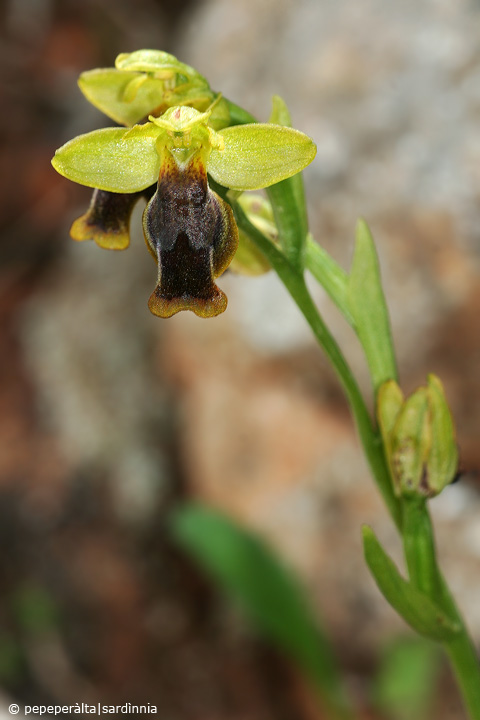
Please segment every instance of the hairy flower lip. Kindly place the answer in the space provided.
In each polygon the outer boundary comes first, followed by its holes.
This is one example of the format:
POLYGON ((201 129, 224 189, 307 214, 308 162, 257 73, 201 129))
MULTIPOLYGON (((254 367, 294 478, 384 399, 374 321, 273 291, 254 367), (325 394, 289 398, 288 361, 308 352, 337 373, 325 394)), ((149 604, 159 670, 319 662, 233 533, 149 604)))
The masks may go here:
POLYGON ((209 188, 206 170, 201 151, 194 153, 185 164, 178 164, 174 155, 166 150, 159 176, 157 190, 145 209, 143 217, 143 226, 146 243, 158 264, 158 278, 157 285, 149 300, 149 308, 153 313, 162 317, 169 317, 182 310, 191 310, 200 317, 212 317, 224 311, 227 306, 227 298, 214 281, 229 265, 238 245, 238 233, 231 207, 209 188))

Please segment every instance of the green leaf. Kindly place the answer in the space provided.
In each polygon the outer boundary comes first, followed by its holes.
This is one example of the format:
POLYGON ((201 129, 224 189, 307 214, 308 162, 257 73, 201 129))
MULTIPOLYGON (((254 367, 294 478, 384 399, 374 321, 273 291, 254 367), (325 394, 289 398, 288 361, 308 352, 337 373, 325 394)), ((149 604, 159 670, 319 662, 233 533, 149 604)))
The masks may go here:
POLYGON ((423 720, 430 715, 439 679, 440 661, 439 647, 421 638, 402 638, 396 640, 388 645, 383 652, 380 668, 374 686, 374 701, 377 708, 389 718, 393 720, 423 720))
POLYGON ((77 137, 68 142, 56 151, 52 164, 59 173, 71 180, 87 186, 113 192, 128 193, 140 191, 157 182, 160 168, 160 158, 156 149, 156 142, 164 130, 151 123, 147 123, 128 130, 121 128, 107 128, 94 131, 77 137))
POLYGON ((387 601, 405 621, 420 634, 434 640, 448 642, 460 631, 460 626, 446 615, 428 596, 416 589, 401 576, 395 565, 382 548, 371 528, 364 526, 363 531, 364 553, 367 564, 379 589, 387 601))
POLYGON ((307 237, 305 260, 306 267, 320 284, 351 326, 355 328, 355 322, 349 306, 347 291, 348 289, 348 275, 335 261, 327 252, 323 247, 316 242, 310 234, 307 237))
POLYGON ((257 122, 255 117, 247 111, 231 101, 225 98, 226 103, 228 108, 230 119, 228 125, 235 126, 233 125, 249 124, 257 122))
POLYGON ((283 99, 278 95, 274 95, 272 98, 272 111, 269 119, 269 123, 270 123, 287 127, 292 127, 291 116, 288 107, 283 99))
POLYGON ((238 190, 252 190, 267 187, 300 171, 313 160, 316 153, 316 146, 309 137, 297 130, 276 125, 266 124, 245 124, 226 128, 218 133, 224 140, 225 146, 223 150, 212 150, 208 164, 208 171, 216 182, 223 186, 238 190))
POLYGON ((14 630, 6 630, 0 627, 0 681, 7 692, 16 687, 21 683, 21 678, 24 678, 27 671, 23 644, 23 639, 17 635, 14 630))
POLYGON ((32 635, 46 633, 50 632, 58 628, 59 622, 59 613, 51 595, 46 590, 39 586, 33 585, 28 585, 19 587, 13 597, 13 609, 16 617, 20 625, 25 632, 32 635))
MULTIPOLYGON (((272 204, 275 219, 279 233, 280 242, 287 258, 298 270, 303 271, 305 250, 308 228, 308 223, 303 180, 301 173, 296 174, 269 187, 267 193, 272 204)), ((270 119, 270 123, 288 127, 292 125, 289 111, 281 96, 274 96, 272 100, 272 113, 270 119)))
MULTIPOLYGON (((237 201, 230 200, 238 227, 247 233, 268 260, 307 321, 318 343, 327 356, 338 376, 350 405, 366 455, 376 482, 397 528, 401 528, 401 509, 399 501, 394 495, 391 480, 380 439, 374 428, 368 411, 357 383, 338 345, 325 324, 307 288, 303 274, 293 267, 276 245, 251 223, 237 201)), ((227 194, 225 188, 217 185, 216 190, 225 199, 227 194)))
POLYGON ((390 379, 397 379, 397 372, 388 313, 382 287, 378 260, 372 236, 366 223, 361 219, 357 225, 355 251, 348 286, 348 295, 350 310, 354 318, 356 330, 366 356, 374 387, 376 393, 382 383, 390 379))
POLYGON ((260 630, 302 667, 332 706, 339 712, 338 717, 344 717, 345 702, 331 649, 326 638, 313 617, 302 591, 294 578, 279 562, 263 542, 219 513, 201 506, 190 505, 173 514, 172 521, 173 534, 177 541, 193 555, 223 589, 239 602, 260 630))

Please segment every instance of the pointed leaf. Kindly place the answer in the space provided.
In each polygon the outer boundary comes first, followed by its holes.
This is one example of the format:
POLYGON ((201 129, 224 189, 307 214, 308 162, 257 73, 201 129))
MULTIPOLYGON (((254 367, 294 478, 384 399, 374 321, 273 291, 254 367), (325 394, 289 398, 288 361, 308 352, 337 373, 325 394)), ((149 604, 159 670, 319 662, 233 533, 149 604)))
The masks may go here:
POLYGON ((270 123, 287 127, 292 127, 291 116, 287 106, 284 100, 278 95, 274 95, 272 98, 272 111, 269 119, 269 123, 270 123))
POLYGON ((247 111, 242 108, 231 101, 225 98, 226 103, 229 111, 230 121, 227 125, 235 126, 233 125, 250 124, 256 122, 256 118, 247 111))
POLYGON ((213 577, 221 587, 237 600, 263 633, 294 659, 312 679, 325 697, 337 709, 345 707, 336 666, 326 638, 315 620, 300 588, 293 577, 278 561, 264 543, 217 512, 200 506, 190 505, 173 514, 172 530, 177 541, 188 550, 213 577))
POLYGON ((81 135, 68 142, 56 151, 51 163, 60 174, 75 182, 91 187, 113 192, 128 193, 140 191, 157 182, 160 168, 160 158, 156 149, 156 142, 164 130, 150 123, 127 130, 120 128, 105 128, 81 135))
POLYGON ((307 238, 305 261, 306 267, 313 275, 323 288, 351 326, 355 328, 355 322, 349 306, 347 293, 348 283, 348 275, 341 267, 327 252, 323 247, 316 242, 310 234, 307 238))
POLYGON ((316 146, 309 137, 297 130, 276 125, 266 124, 248 124, 229 127, 218 133, 224 140, 225 146, 223 150, 212 150, 208 165, 208 171, 216 182, 223 186, 238 190, 250 190, 263 188, 280 181, 300 171, 312 161, 316 153, 316 146))
POLYGON ((416 589, 401 576, 395 565, 382 548, 371 528, 364 526, 363 535, 365 559, 379 589, 387 601, 410 626, 419 633, 433 640, 442 641, 449 641, 459 632, 460 628, 458 624, 447 616, 429 597, 416 589))
POLYGON ((360 219, 357 226, 355 251, 348 286, 348 293, 350 310, 355 320, 356 329, 367 359, 375 391, 377 391, 381 384, 390 379, 397 379, 397 372, 388 313, 381 282, 378 258, 370 231, 366 223, 360 219))

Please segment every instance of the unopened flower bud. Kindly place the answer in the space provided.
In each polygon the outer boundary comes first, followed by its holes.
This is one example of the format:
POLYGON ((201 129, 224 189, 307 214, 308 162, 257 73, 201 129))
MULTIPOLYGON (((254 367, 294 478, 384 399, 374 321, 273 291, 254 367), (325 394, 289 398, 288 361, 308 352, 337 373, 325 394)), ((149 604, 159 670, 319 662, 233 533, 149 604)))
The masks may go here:
POLYGON ((395 381, 388 381, 380 388, 378 396, 377 414, 387 459, 397 496, 406 495, 419 495, 430 497, 437 495, 454 477, 458 463, 458 451, 456 443, 454 425, 441 382, 434 374, 427 377, 427 386, 419 388, 405 400, 399 387, 395 381))

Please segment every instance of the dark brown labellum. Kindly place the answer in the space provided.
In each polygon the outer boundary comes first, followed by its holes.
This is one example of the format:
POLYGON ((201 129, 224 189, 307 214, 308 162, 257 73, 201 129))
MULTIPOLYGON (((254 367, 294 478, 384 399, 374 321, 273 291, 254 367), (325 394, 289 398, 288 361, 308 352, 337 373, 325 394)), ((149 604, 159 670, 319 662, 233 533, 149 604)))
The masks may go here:
POLYGON ((212 317, 226 310, 227 298, 213 281, 228 267, 238 246, 238 232, 231 207, 209 188, 204 164, 198 152, 184 167, 178 165, 170 153, 166 152, 160 173, 157 191, 148 204, 143 215, 143 225, 145 237, 150 250, 158 263, 158 283, 149 300, 149 308, 155 314, 162 317, 169 317, 182 310, 190 310, 202 317, 212 317))

